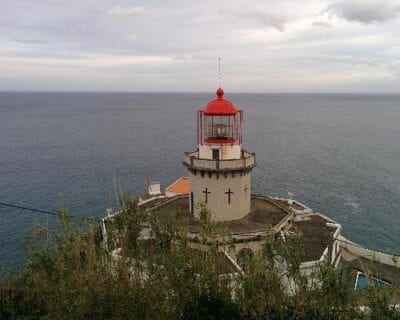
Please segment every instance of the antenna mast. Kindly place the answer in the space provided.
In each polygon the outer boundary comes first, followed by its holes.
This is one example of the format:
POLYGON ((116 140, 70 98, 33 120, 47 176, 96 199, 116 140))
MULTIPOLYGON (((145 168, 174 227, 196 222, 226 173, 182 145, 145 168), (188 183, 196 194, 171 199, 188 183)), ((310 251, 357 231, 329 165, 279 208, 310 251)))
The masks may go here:
POLYGON ((221 59, 220 57, 218 58, 219 64, 219 86, 220 88, 222 83, 221 70, 221 59))

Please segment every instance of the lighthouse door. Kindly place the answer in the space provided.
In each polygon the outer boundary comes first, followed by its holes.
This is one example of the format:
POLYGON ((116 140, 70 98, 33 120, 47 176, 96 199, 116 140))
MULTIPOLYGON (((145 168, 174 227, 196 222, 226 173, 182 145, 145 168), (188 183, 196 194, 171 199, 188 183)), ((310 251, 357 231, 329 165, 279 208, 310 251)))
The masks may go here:
POLYGON ((194 199, 193 192, 191 192, 190 195, 190 212, 193 216, 194 210, 194 199))
POLYGON ((212 159, 215 160, 219 160, 220 156, 219 151, 219 149, 212 149, 212 159))

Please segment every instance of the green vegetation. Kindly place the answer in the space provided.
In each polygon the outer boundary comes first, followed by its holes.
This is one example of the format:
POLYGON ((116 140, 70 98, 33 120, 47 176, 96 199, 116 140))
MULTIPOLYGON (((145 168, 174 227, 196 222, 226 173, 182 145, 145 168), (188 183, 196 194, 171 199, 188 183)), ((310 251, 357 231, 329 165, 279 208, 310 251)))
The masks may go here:
POLYGON ((295 235, 284 242, 274 240, 272 235, 265 238, 262 252, 253 256, 244 255, 240 260, 245 273, 223 274, 226 268, 217 249, 218 234, 224 233, 229 237, 221 224, 212 223, 206 210, 202 214, 203 229, 196 244, 210 247, 208 252, 196 250, 186 237, 187 229, 186 223, 178 211, 173 221, 161 220, 139 211, 135 201, 125 200, 121 213, 107 224, 108 233, 107 246, 101 242, 101 234, 97 225, 87 224, 84 233, 73 227, 65 211, 60 214, 61 228, 50 233, 45 228, 37 229, 30 242, 28 261, 23 271, 18 273, 9 272, 0 278, 0 319, 7 319, 400 319, 400 313, 390 306, 398 293, 397 288, 369 288, 360 295, 349 287, 350 273, 345 269, 335 270, 331 265, 323 263, 308 277, 301 274, 302 239, 300 235, 295 235), (138 241, 143 225, 151 225, 153 232, 152 240, 138 241), (293 282, 293 291, 289 292, 284 284, 286 280, 293 282), (286 273, 282 273, 282 266, 286 266, 286 273))

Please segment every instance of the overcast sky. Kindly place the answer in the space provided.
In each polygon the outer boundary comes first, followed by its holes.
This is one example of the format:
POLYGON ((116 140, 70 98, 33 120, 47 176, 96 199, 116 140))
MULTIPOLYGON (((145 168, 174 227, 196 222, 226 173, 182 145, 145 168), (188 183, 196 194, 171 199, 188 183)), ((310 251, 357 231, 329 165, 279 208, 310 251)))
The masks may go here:
POLYGON ((168 91, 199 92, 212 91, 218 84, 218 56, 222 59, 222 82, 226 92, 391 92, 400 93, 400 0, 334 0, 208 1, 183 1, 71 0, 0 0, 0 90, 168 91))

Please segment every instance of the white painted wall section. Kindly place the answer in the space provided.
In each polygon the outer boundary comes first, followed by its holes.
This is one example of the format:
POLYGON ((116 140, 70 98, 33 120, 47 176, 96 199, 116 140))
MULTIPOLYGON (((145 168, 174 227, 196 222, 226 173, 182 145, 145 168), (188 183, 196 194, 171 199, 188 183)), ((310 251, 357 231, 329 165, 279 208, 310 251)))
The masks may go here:
POLYGON ((199 158, 202 159, 212 159, 212 155, 213 149, 218 149, 219 151, 221 161, 222 160, 236 159, 240 159, 241 157, 241 149, 242 151, 241 145, 227 145, 223 144, 219 145, 201 145, 200 143, 199 148, 199 158))
POLYGON ((194 200, 194 213, 195 217, 199 218, 200 209, 200 205, 203 204, 211 211, 211 219, 214 221, 227 221, 240 219, 249 214, 250 210, 251 186, 251 171, 246 172, 225 173, 219 173, 218 178, 216 172, 210 175, 206 172, 202 175, 198 171, 196 175, 191 172, 189 174, 190 185, 194 200), (230 204, 227 192, 230 190, 232 192, 230 196, 230 204), (206 204, 205 193, 207 187, 207 202, 206 204))

